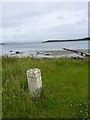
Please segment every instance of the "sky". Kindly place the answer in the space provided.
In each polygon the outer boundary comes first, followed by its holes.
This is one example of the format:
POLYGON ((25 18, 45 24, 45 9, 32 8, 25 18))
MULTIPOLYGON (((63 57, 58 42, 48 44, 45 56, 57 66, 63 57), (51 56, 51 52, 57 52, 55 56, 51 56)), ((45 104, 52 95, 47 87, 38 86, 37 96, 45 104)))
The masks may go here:
POLYGON ((2 12, 2 17, 0 17, 1 20, 2 18, 2 23, 0 23, 0 32, 2 27, 2 42, 29 42, 44 41, 52 39, 73 39, 87 37, 88 35, 88 2, 4 2, 0 8, 2 12))

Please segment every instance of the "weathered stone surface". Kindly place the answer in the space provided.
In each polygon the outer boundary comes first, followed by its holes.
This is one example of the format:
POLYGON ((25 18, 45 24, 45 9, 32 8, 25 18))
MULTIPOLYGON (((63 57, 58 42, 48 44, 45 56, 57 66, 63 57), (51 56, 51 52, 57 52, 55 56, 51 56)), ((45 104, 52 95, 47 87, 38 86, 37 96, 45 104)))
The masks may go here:
POLYGON ((42 82, 41 73, 40 69, 36 68, 31 69, 27 70, 27 76, 28 84, 29 92, 32 98, 33 96, 35 98, 36 97, 40 97, 40 96, 42 89, 42 82))

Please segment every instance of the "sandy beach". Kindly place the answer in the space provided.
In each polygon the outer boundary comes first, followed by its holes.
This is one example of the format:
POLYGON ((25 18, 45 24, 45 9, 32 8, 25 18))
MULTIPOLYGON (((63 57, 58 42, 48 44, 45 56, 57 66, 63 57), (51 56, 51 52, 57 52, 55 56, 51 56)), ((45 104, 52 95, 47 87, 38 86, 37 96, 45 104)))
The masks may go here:
MULTIPOLYGON (((11 56, 22 57, 20 58, 25 57, 29 57, 42 58, 47 58, 60 57, 79 57, 77 56, 81 57, 82 57, 82 56, 75 53, 71 51, 63 50, 48 50, 44 51, 34 51, 24 52, 20 52, 20 50, 17 54, 16 52, 12 53, 11 53, 5 56, 8 56, 13 57, 11 56)), ((88 50, 84 49, 79 49, 81 50, 75 49, 74 50, 85 53, 88 53, 88 50)))
MULTIPOLYGON (((60 55, 73 54, 75 52, 63 50, 53 50, 51 51, 40 51, 41 53, 45 53, 49 55, 56 56, 60 55)), ((87 53, 88 51, 89 50, 82 49, 78 50, 80 49, 74 49, 78 51, 87 53)))

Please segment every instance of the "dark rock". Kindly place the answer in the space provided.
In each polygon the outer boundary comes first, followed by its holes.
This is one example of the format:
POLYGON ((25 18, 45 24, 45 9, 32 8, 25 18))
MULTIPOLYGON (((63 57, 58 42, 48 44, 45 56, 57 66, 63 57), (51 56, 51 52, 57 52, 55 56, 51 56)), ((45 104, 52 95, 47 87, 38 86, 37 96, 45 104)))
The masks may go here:
POLYGON ((51 53, 45 53, 45 55, 51 55, 51 53))
POLYGON ((12 50, 9 52, 14 52, 12 50))
POLYGON ((20 54, 20 52, 18 51, 16 51, 16 54, 20 54))

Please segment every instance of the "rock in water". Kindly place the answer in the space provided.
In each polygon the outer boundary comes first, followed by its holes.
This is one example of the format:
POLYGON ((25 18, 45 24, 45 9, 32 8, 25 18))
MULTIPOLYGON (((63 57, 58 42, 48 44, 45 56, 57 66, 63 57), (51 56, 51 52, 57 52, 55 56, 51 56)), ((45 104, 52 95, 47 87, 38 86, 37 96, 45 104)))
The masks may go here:
POLYGON ((35 98, 40 97, 42 90, 42 83, 41 70, 37 68, 35 68, 27 70, 27 76, 28 84, 29 92, 31 96, 31 97, 35 98))

